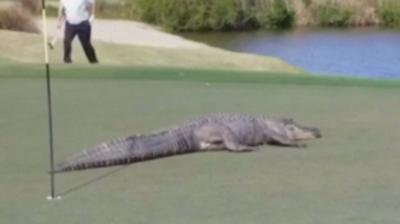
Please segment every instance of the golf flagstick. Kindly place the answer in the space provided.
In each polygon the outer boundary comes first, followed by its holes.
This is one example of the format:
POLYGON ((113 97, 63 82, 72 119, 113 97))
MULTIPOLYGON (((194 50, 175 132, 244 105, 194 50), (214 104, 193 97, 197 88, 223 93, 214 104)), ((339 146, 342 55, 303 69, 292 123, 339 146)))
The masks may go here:
POLYGON ((55 179, 53 169, 54 171, 54 150, 53 129, 52 106, 51 86, 50 73, 49 57, 48 50, 47 24, 46 8, 45 4, 45 0, 42 0, 42 15, 43 31, 44 55, 46 75, 47 95, 48 118, 49 136, 50 171, 50 195, 46 198, 49 200, 61 199, 55 195, 55 179))

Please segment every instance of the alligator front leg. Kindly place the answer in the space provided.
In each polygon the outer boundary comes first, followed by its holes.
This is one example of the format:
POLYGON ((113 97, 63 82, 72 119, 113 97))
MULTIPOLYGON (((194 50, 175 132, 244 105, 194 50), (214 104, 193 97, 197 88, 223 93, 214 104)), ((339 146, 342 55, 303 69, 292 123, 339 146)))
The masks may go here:
POLYGON ((223 140, 224 140, 224 144, 228 151, 233 152, 249 152, 258 150, 258 148, 246 145, 241 144, 237 142, 237 141, 233 135, 233 133, 229 131, 229 132, 224 133, 223 140))
POLYGON ((267 144, 276 145, 291 147, 303 148, 307 147, 307 144, 304 143, 299 141, 291 140, 287 139, 286 137, 280 136, 274 136, 274 138, 269 140, 268 140, 267 144))
POLYGON ((227 147, 228 151, 231 152, 250 152, 258 150, 258 148, 249 146, 239 145, 234 145, 236 146, 227 147))
POLYGON ((295 141, 281 141, 283 142, 279 142, 278 144, 284 146, 293 147, 302 148, 306 148, 307 146, 307 144, 301 142, 295 141))
POLYGON ((210 151, 223 150, 227 150, 231 152, 247 152, 256 150, 257 148, 245 145, 240 144, 237 139, 233 132, 227 127, 223 125, 219 124, 220 125, 212 124, 208 124, 201 127, 194 132, 194 137, 198 140, 199 144, 200 150, 210 151))

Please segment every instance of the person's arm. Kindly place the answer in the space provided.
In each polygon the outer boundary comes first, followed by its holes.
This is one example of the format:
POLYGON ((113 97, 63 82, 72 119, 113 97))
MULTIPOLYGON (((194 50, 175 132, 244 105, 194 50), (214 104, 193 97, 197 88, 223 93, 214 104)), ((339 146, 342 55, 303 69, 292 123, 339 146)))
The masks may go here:
POLYGON ((89 0, 88 8, 89 16, 89 22, 92 23, 93 23, 93 22, 95 18, 95 0, 89 0))
POLYGON ((63 5, 61 0, 60 0, 59 5, 58 12, 57 27, 59 29, 60 29, 65 21, 65 13, 63 5))

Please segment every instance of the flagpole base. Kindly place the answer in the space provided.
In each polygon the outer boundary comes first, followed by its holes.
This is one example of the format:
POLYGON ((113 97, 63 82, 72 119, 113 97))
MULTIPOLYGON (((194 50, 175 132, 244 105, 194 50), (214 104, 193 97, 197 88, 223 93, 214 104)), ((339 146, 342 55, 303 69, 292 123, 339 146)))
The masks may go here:
POLYGON ((46 200, 49 201, 57 201, 62 199, 62 197, 60 196, 54 196, 54 197, 50 195, 46 197, 46 200))

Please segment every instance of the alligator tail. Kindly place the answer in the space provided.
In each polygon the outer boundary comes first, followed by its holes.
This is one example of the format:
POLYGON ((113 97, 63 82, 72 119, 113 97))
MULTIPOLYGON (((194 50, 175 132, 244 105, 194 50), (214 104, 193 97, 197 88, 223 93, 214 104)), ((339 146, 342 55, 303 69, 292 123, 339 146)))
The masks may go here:
POLYGON ((71 171, 122 165, 142 161, 155 159, 170 156, 186 153, 194 152, 194 150, 180 131, 167 131, 163 132, 145 136, 131 136, 129 137, 116 139, 107 143, 104 143, 88 149, 76 154, 57 164, 52 172, 57 173, 71 171))
POLYGON ((138 160, 138 156, 134 156, 133 150, 135 143, 135 137, 129 137, 127 138, 122 138, 116 139, 107 143, 100 144, 92 148, 83 151, 76 154, 57 164, 52 172, 57 173, 70 171, 104 167, 121 165, 130 163, 138 160))

